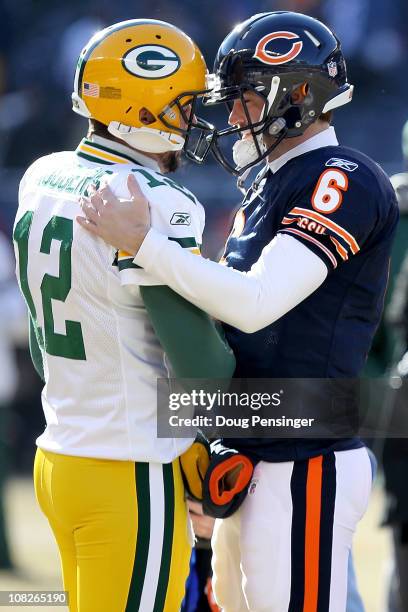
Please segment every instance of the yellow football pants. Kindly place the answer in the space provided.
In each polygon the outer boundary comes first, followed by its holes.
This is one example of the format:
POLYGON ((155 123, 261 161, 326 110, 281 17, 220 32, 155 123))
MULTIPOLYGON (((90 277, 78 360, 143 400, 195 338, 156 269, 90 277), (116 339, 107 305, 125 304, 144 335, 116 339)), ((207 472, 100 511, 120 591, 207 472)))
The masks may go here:
POLYGON ((69 593, 69 612, 178 612, 184 596, 185 584, 188 575, 191 546, 183 484, 178 459, 170 464, 139 463, 67 456, 37 449, 34 467, 34 482, 37 499, 52 528, 60 552, 64 587, 69 593))

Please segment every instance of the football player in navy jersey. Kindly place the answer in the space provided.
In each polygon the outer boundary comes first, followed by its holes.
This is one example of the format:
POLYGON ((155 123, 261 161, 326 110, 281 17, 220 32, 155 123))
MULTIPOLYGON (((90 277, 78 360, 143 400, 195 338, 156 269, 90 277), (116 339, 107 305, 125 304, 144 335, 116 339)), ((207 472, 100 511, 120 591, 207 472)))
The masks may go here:
MULTIPOLYGON (((236 377, 293 378, 352 378, 360 375, 381 315, 387 280, 390 252, 399 214, 393 188, 382 169, 364 154, 340 145, 330 124, 332 110, 351 101, 353 87, 348 83, 345 63, 337 37, 321 22, 298 13, 278 12, 256 15, 236 27, 222 43, 216 59, 209 103, 227 102, 230 108, 229 127, 218 131, 212 143, 213 152, 222 165, 240 178, 261 161, 265 165, 246 195, 227 242, 222 265, 193 256, 150 227, 148 204, 137 186, 133 187, 133 206, 122 206, 106 189, 83 204, 88 230, 136 256, 133 262, 224 323, 227 338, 237 357, 236 377), (222 142, 232 134, 239 136, 232 152, 233 160, 229 160, 222 142)), ((219 605, 227 612, 344 612, 346 608, 347 568, 353 533, 366 508, 371 486, 371 468, 366 448, 359 439, 248 439, 230 439, 223 442, 257 461, 250 493, 234 515, 217 523, 214 536, 214 589, 219 605)))

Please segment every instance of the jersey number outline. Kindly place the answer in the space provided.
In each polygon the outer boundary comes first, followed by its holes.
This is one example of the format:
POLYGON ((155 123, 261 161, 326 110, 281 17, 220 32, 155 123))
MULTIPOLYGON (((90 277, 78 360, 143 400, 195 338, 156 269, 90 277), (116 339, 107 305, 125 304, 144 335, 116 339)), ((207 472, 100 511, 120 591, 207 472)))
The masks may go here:
POLYGON ((66 334, 56 333, 54 326, 54 318, 52 308, 52 300, 65 302, 71 289, 72 275, 71 252, 73 236, 73 221, 63 217, 53 216, 44 228, 39 252, 50 255, 52 240, 60 241, 59 260, 59 276, 53 276, 45 273, 41 283, 41 290, 44 325, 44 330, 38 325, 37 314, 28 281, 28 243, 34 215, 33 211, 27 211, 16 224, 14 231, 13 238, 17 246, 19 255, 19 264, 18 269, 21 289, 26 301, 34 327, 38 343, 43 350, 50 355, 77 360, 86 360, 81 324, 75 321, 65 320, 66 334))
POLYGON ((329 214, 333 213, 341 206, 343 199, 343 192, 346 192, 348 188, 348 177, 342 170, 329 168, 324 171, 320 176, 312 196, 311 201, 313 208, 320 213, 329 214))
POLYGON ((160 186, 166 185, 180 192, 189 199, 195 204, 198 204, 195 196, 184 187, 172 179, 165 177, 161 180, 159 180, 154 176, 143 168, 133 168, 131 171, 135 173, 139 173, 146 178, 148 182, 147 184, 150 188, 154 188, 160 186))

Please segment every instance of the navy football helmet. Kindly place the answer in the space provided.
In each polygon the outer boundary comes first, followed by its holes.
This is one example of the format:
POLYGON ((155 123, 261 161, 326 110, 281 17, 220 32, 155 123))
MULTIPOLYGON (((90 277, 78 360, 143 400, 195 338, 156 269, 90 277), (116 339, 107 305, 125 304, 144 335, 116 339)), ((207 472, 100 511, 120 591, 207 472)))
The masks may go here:
POLYGON ((219 48, 210 82, 211 91, 204 101, 208 105, 224 102, 231 108, 234 100, 241 100, 248 124, 244 126, 233 126, 217 131, 212 146, 212 151, 217 160, 232 173, 239 176, 264 159, 283 139, 302 135, 309 125, 318 119, 320 115, 349 102, 352 98, 353 88, 347 81, 346 67, 339 40, 331 30, 318 20, 299 13, 289 12, 269 12, 255 15, 237 26, 225 39, 219 48), (242 132, 251 130, 257 154, 256 158, 242 168, 230 162, 222 149, 222 138, 231 134, 240 136, 242 132), (247 91, 254 92, 264 100, 262 116, 255 122, 251 121, 244 97, 247 91), (266 133, 274 137, 274 143, 267 147, 263 143, 261 135, 266 133), (300 87, 303 99, 300 103, 294 101, 292 93, 300 87))

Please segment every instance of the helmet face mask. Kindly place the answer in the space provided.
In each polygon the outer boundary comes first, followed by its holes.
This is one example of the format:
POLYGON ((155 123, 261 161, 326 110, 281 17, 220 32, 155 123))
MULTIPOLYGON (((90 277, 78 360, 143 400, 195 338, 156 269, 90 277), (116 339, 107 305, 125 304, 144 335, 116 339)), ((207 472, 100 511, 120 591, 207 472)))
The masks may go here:
MULTIPOLYGON (((149 153, 163 153, 182 150, 186 148, 192 132, 200 134, 202 140, 214 131, 214 127, 190 113, 188 117, 182 106, 188 98, 195 109, 198 99, 208 92, 206 88, 206 64, 200 51, 191 39, 179 29, 167 23, 154 20, 129 20, 109 27, 96 34, 83 49, 79 59, 74 82, 73 110, 83 116, 94 119, 105 125, 110 133, 134 148, 149 153), (155 119, 147 124, 141 120, 141 112, 145 107, 155 119)), ((194 151, 188 154, 194 160, 194 151)))
MULTIPOLYGON (((235 102, 239 100, 245 119, 245 123, 238 125, 233 125, 216 131, 213 137, 212 153, 216 159, 223 167, 234 175, 240 176, 265 159, 286 135, 285 125, 276 121, 277 117, 271 116, 268 111, 268 98, 259 90, 264 88, 243 84, 244 85, 224 88, 222 95, 222 99, 225 103, 229 113, 231 113, 235 102), (245 161, 245 155, 242 162, 238 163, 235 154, 240 139, 245 140, 251 139, 253 145, 251 147, 252 158, 256 152, 256 159, 245 161), (249 94, 257 95, 262 103, 262 109, 257 119, 252 118, 246 97, 249 94), (262 136, 266 134, 277 137, 267 144, 262 136), (230 143, 232 135, 238 138, 232 147, 230 143)), ((209 105, 214 102, 206 100, 205 104, 209 105)))
POLYGON ((211 148, 215 131, 215 127, 202 118, 196 115, 197 102, 210 92, 207 89, 200 92, 187 91, 177 96, 159 115, 159 120, 170 130, 182 135, 184 139, 184 152, 189 159, 198 163, 202 163, 205 159, 211 148), (182 121, 183 127, 176 121, 177 115, 182 121))
MULTIPOLYGON (((278 113, 271 112, 271 101, 269 97, 262 93, 265 87, 245 84, 240 86, 232 86, 224 89, 222 93, 222 99, 225 103, 229 113, 231 113, 235 102, 239 100, 245 119, 245 123, 231 126, 217 130, 213 137, 212 152, 217 161, 227 170, 237 177, 247 173, 251 168, 265 159, 280 143, 285 138, 289 136, 285 120, 281 117, 289 108, 296 113, 296 108, 290 101, 292 92, 285 94, 277 107, 278 113), (246 97, 248 93, 258 96, 262 102, 262 109, 259 116, 255 120, 251 115, 246 97), (236 154, 239 139, 248 140, 249 137, 253 144, 250 150, 251 154, 246 161, 245 155, 239 163, 236 154), (231 147, 230 140, 232 136, 239 137, 231 147)), ((209 105, 215 103, 207 100, 205 104, 209 105)), ((279 77, 274 78, 279 82, 279 77)), ((298 88, 298 84, 293 89, 298 88)))
POLYGON ((256 15, 236 27, 221 44, 214 65, 214 74, 210 76, 211 90, 204 100, 206 106, 225 102, 229 108, 238 99, 247 119, 247 126, 232 126, 216 131, 213 141, 212 151, 217 160, 233 174, 240 176, 259 163, 273 151, 284 138, 298 137, 324 113, 351 101, 353 88, 347 81, 346 68, 339 41, 327 27, 315 19, 298 13, 283 11, 256 15), (225 139, 233 134, 240 136, 245 131, 250 133, 259 154, 246 165, 231 164, 226 153, 225 139), (244 93, 253 91, 265 99, 264 111, 261 118, 256 121, 250 119, 244 93), (258 144, 262 134, 269 143, 262 147, 258 144), (300 90, 303 96, 295 95, 300 90))

